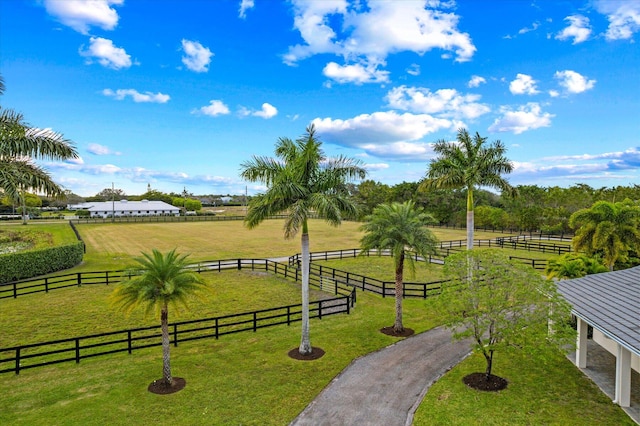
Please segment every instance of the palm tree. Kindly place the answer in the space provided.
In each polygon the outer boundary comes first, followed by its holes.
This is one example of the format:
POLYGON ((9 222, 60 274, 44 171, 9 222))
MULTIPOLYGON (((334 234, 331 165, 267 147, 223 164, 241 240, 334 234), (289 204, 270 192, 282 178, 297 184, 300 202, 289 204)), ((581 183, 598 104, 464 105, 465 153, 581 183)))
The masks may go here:
POLYGON ((433 150, 439 157, 431 161, 427 175, 422 187, 426 189, 452 189, 463 188, 467 190, 467 217, 466 221, 467 233, 467 249, 473 249, 474 221, 474 209, 473 192, 477 186, 493 187, 511 195, 516 195, 517 191, 500 175, 512 172, 513 164, 504 156, 506 149, 502 142, 496 141, 488 147, 483 146, 487 139, 480 136, 477 132, 472 139, 466 129, 462 128, 458 130, 456 143, 450 143, 444 140, 440 140, 435 143, 433 150))
POLYGON ((342 156, 335 158, 327 158, 321 148, 321 143, 316 137, 315 127, 311 125, 306 130, 305 134, 294 142, 288 138, 280 138, 275 147, 276 158, 254 156, 251 160, 241 164, 241 177, 247 181, 264 183, 268 188, 265 192, 253 197, 249 203, 245 224, 250 229, 254 228, 270 216, 285 213, 284 235, 286 239, 294 238, 301 230, 302 262, 302 333, 299 351, 301 355, 308 355, 312 353, 309 335, 309 245, 308 218, 313 214, 325 219, 331 225, 338 226, 345 214, 352 217, 356 217, 356 207, 348 196, 346 185, 348 181, 358 178, 363 179, 367 173, 358 161, 342 156))
POLYGON ((414 202, 410 200, 403 203, 382 204, 376 207, 371 214, 365 218, 365 223, 359 228, 366 233, 361 240, 362 252, 377 249, 379 256, 383 250, 390 250, 395 263, 395 321, 393 327, 394 333, 399 334, 404 331, 402 319, 403 277, 405 260, 411 273, 415 275, 415 261, 412 255, 407 256, 406 252, 411 251, 425 258, 430 254, 435 254, 437 239, 426 226, 435 222, 432 216, 423 212, 422 208, 416 208, 414 202))
POLYGON ((636 206, 629 200, 616 203, 601 201, 597 202, 590 208, 579 210, 572 214, 569 220, 569 224, 573 229, 577 229, 573 242, 573 246, 576 251, 584 251, 590 256, 600 252, 608 269, 612 271, 617 260, 624 255, 631 249, 637 252, 640 248, 640 231, 638 227, 640 216, 640 208, 636 206))
MULTIPOLYGON (((0 107, 0 188, 11 200, 19 200, 23 205, 23 224, 24 222, 24 193, 29 190, 43 193, 50 196, 59 197, 64 195, 63 189, 53 181, 48 172, 43 168, 34 163, 34 159, 64 160, 78 157, 76 149, 71 142, 58 133, 51 130, 34 128, 24 121, 24 116, 10 109, 4 109, 0 107)), ((0 75, 0 95, 4 93, 4 81, 0 75)))
POLYGON ((601 264, 599 260, 582 254, 574 253, 567 253, 554 260, 550 260, 545 270, 545 273, 548 279, 556 278, 560 280, 578 278, 597 273, 605 272, 609 269, 601 264))
POLYGON ((146 313, 154 312, 161 322, 163 359, 163 377, 161 381, 162 386, 169 388, 174 384, 170 366, 170 342, 168 326, 168 317, 169 305, 176 307, 180 305, 187 307, 187 301, 189 297, 198 292, 206 289, 206 285, 197 273, 188 269, 186 259, 189 255, 179 255, 173 250, 165 254, 153 248, 152 254, 142 253, 142 257, 135 258, 140 266, 132 271, 135 275, 130 279, 119 284, 112 294, 111 299, 113 305, 128 313, 138 307, 143 307, 146 313))

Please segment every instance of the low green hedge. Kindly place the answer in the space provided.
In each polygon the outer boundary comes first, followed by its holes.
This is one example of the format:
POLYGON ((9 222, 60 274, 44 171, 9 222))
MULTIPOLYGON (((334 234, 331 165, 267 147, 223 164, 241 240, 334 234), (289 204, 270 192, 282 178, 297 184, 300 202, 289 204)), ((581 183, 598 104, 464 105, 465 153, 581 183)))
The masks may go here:
POLYGON ((84 246, 83 242, 78 242, 72 244, 35 250, 0 255, 0 283, 4 283, 16 280, 29 278, 73 267, 82 261, 84 250, 84 246))

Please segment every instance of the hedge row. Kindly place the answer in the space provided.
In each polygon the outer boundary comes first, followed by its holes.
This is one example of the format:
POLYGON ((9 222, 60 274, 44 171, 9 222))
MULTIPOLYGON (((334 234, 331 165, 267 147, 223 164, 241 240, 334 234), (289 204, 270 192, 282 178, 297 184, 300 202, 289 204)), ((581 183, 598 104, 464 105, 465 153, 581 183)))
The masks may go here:
POLYGON ((78 242, 67 245, 48 248, 37 250, 0 255, 0 283, 5 283, 21 279, 29 278, 73 267, 81 263, 83 257, 84 247, 84 242, 78 242))

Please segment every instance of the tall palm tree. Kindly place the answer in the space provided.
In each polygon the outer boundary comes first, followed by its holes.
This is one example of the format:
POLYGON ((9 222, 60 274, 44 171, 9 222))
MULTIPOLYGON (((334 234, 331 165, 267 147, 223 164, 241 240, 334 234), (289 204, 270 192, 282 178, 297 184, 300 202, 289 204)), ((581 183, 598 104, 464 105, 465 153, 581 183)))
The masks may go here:
POLYGON ((505 156, 506 148, 499 140, 485 147, 486 137, 481 137, 477 132, 472 138, 466 129, 460 128, 457 134, 457 142, 453 143, 442 140, 436 142, 432 150, 439 156, 431 161, 426 178, 421 187, 427 189, 453 189, 462 188, 467 190, 467 217, 466 221, 467 233, 467 249, 473 249, 474 221, 474 204, 473 193, 476 187, 481 186, 496 188, 510 195, 516 195, 517 191, 501 175, 513 171, 513 165, 505 156))
POLYGON ((301 230, 302 266, 302 333, 299 351, 302 356, 313 353, 309 338, 309 242, 308 219, 313 213, 334 226, 338 226, 345 214, 352 217, 356 217, 356 207, 349 197, 346 186, 348 181, 365 178, 366 172, 358 161, 342 156, 328 159, 321 148, 321 142, 317 139, 315 127, 311 124, 306 130, 305 134, 294 142, 288 138, 280 138, 275 147, 276 158, 256 156, 241 165, 241 177, 247 181, 264 183, 268 188, 265 192, 252 198, 249 203, 245 224, 250 229, 254 228, 267 218, 285 212, 284 236, 288 239, 295 237, 301 230))
POLYGON ((640 216, 640 208, 630 201, 626 200, 618 203, 603 201, 596 202, 591 208, 577 210, 569 219, 569 226, 577 230, 573 240, 573 246, 576 251, 585 251, 589 256, 600 252, 608 269, 612 271, 617 260, 631 249, 637 252, 640 251, 640 231, 638 227, 640 216))
MULTIPOLYGON (((48 172, 32 160, 39 159, 64 160, 79 157, 76 149, 72 143, 60 134, 48 129, 34 128, 24 121, 22 114, 0 107, 0 189, 11 199, 23 202, 24 193, 29 190, 51 196, 60 197, 64 195, 63 189, 53 181, 48 172)), ((0 75, 0 95, 4 93, 4 81, 0 75)))
POLYGON ((422 208, 416 208, 414 202, 410 200, 403 203, 382 204, 376 207, 371 214, 365 218, 365 223, 359 228, 366 233, 361 240, 361 249, 366 250, 377 249, 379 255, 384 250, 390 250, 394 259, 395 269, 395 321, 393 327, 394 332, 398 334, 404 331, 402 319, 403 280, 405 260, 412 274, 415 274, 415 262, 413 256, 406 256, 406 251, 412 251, 423 257, 427 257, 430 254, 435 254, 437 239, 426 226, 435 222, 432 216, 423 212, 422 208))
POLYGON ((173 250, 165 254, 153 248, 152 254, 142 253, 142 257, 135 258, 140 266, 132 271, 135 275, 130 279, 119 284, 110 296, 113 305, 128 313, 139 307, 143 307, 146 313, 154 312, 161 322, 163 359, 163 374, 162 385, 170 388, 173 384, 170 363, 170 342, 168 324, 169 305, 176 307, 180 305, 187 307, 187 302, 189 297, 207 288, 201 277, 195 272, 187 268, 188 264, 186 260, 189 255, 179 255, 173 250))

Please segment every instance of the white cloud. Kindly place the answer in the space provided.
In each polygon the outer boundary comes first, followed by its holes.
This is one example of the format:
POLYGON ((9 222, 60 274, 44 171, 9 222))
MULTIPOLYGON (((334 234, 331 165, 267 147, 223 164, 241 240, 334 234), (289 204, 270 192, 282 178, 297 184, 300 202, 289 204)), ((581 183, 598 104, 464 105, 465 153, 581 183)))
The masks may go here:
POLYGON ((192 113, 199 113, 210 116, 214 117, 220 115, 225 115, 230 113, 228 106, 224 104, 221 100, 211 100, 209 105, 200 108, 196 110, 192 111, 192 113))
MULTIPOLYGON (((395 2, 371 1, 367 2, 340 0, 326 0, 314 2, 299 0, 293 0, 294 10, 294 26, 300 33, 304 43, 291 46, 283 57, 284 62, 289 65, 294 65, 299 61, 317 54, 328 53, 344 57, 345 65, 341 68, 354 67, 348 70, 361 76, 363 70, 371 71, 384 62, 388 55, 400 52, 410 51, 421 55, 436 48, 454 53, 456 61, 462 62, 470 60, 476 50, 469 35, 461 32, 457 29, 459 16, 445 9, 453 5, 448 2, 430 1, 426 0, 395 2)), ((326 71, 344 74, 346 70, 340 70, 334 62, 326 71)), ((362 82, 362 76, 345 81, 362 82)), ((380 74, 375 77, 380 80, 380 74)))
POLYGON ((518 73, 515 80, 510 82, 509 89, 511 93, 517 95, 524 94, 533 95, 539 93, 536 87, 537 81, 530 76, 525 74, 518 73))
POLYGON ((397 142, 418 140, 427 135, 443 129, 453 128, 455 124, 453 121, 434 117, 427 114, 413 114, 409 113, 399 114, 393 111, 387 112, 377 112, 370 114, 363 114, 347 120, 326 118, 317 118, 312 121, 321 137, 329 143, 351 147, 359 147, 391 144, 397 142))
POLYGON ((589 37, 592 31, 589 24, 589 20, 586 16, 578 15, 566 16, 565 20, 569 21, 570 25, 557 34, 555 38, 561 40, 566 40, 573 37, 573 45, 586 41, 589 37))
POLYGON ((554 97, 558 97, 560 95, 558 91, 554 90, 549 90, 548 92, 549 96, 553 98, 554 97))
POLYGON ((419 65, 414 63, 406 70, 407 73, 411 75, 416 76, 420 75, 421 71, 421 70, 419 65))
POLYGON ((114 45, 112 40, 99 37, 90 37, 90 46, 85 50, 80 49, 79 53, 83 56, 87 57, 87 63, 92 63, 92 58, 95 58, 103 66, 114 69, 129 68, 132 64, 131 58, 123 48, 117 47, 114 45))
POLYGON ((239 12, 239 17, 244 19, 246 16, 246 11, 254 7, 254 0, 241 0, 239 12))
POLYGON ((368 144, 364 144, 360 147, 365 150, 368 155, 395 161, 414 162, 423 162, 428 160, 433 157, 432 144, 423 142, 393 142, 393 143, 382 145, 368 144))
POLYGON ((121 153, 112 151, 111 149, 106 146, 94 143, 90 143, 92 144, 89 144, 86 150, 91 154, 99 156, 106 155, 121 155, 121 153))
POLYGON ((529 27, 525 27, 519 30, 518 33, 518 34, 522 34, 521 35, 529 32, 534 31, 538 28, 539 28, 540 24, 539 22, 534 22, 530 28, 529 27))
POLYGON ((342 66, 334 62, 329 62, 323 70, 323 74, 327 77, 332 79, 340 83, 354 83, 358 85, 365 83, 383 83, 389 81, 388 76, 390 72, 377 69, 377 64, 373 64, 361 65, 363 64, 346 65, 342 66))
POLYGON ((590 80, 584 76, 574 71, 570 70, 565 70, 563 71, 557 71, 554 75, 555 78, 559 80, 559 84, 564 88, 566 92, 570 94, 574 94, 581 93, 594 87, 596 80, 590 80))
POLYGON ((383 163, 367 163, 369 164, 364 164, 364 168, 369 171, 382 170, 390 168, 389 164, 383 163))
POLYGON ((596 0, 595 3, 596 10, 600 13, 606 15, 609 21, 609 25, 605 36, 607 40, 611 40, 628 39, 632 38, 634 33, 640 30, 640 2, 636 1, 624 1, 596 0))
POLYGON ((268 119, 272 118, 276 116, 278 112, 277 108, 272 105, 268 103, 263 103, 262 105, 262 109, 258 111, 252 112, 249 113, 254 116, 259 117, 266 119, 268 119))
POLYGON ((502 117, 495 120, 488 130, 491 132, 512 132, 517 135, 524 132, 542 127, 549 127, 551 124, 551 120, 555 115, 548 113, 543 113, 538 103, 527 103, 526 105, 520 106, 516 111, 506 107, 501 108, 502 117))
POLYGON ((393 108, 419 113, 432 114, 437 114, 443 117, 449 117, 461 119, 473 119, 489 112, 490 108, 487 105, 476 102, 482 97, 480 95, 470 94, 462 95, 454 89, 440 89, 433 93, 427 88, 400 86, 389 91, 386 97, 389 106, 393 108))
POLYGON ((79 0, 45 0, 44 3, 47 13, 53 16, 63 24, 83 34, 88 34, 90 26, 97 26, 105 30, 113 30, 117 25, 119 17, 115 9, 110 6, 115 5, 122 5, 125 0, 93 0, 89 1, 79 0))
POLYGON ((467 85, 470 88, 474 88, 478 87, 482 84, 486 83, 486 79, 482 77, 477 75, 473 75, 467 85))
POLYGON ((209 48, 204 47, 200 42, 183 39, 182 42, 182 48, 185 54, 182 58, 183 64, 190 70, 196 72, 208 72, 208 67, 211 61, 211 57, 214 55, 209 48))
POLYGON ((123 100, 126 96, 130 96, 134 102, 139 103, 165 103, 170 100, 170 96, 159 92, 157 93, 148 92, 141 93, 134 89, 118 89, 114 91, 110 89, 105 89, 101 92, 106 96, 112 97, 118 100, 123 100))

